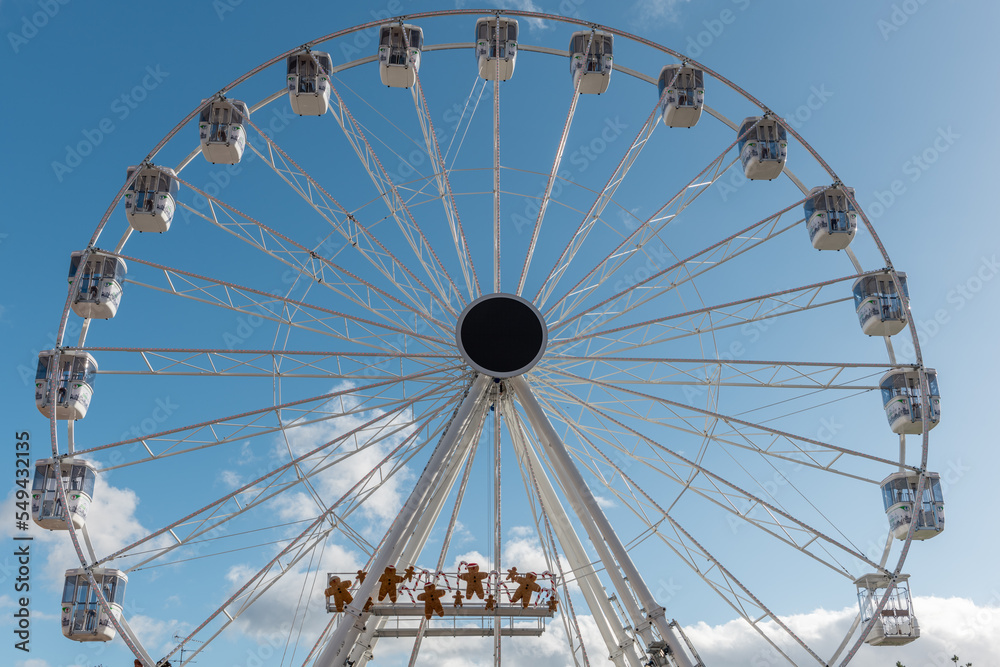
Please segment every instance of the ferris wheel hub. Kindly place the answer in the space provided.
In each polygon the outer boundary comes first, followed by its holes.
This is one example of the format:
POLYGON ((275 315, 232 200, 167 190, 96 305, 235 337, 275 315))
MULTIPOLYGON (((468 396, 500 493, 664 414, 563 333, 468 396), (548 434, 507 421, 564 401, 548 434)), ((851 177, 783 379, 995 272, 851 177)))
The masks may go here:
POLYGON ((547 341, 547 328, 542 314, 532 303, 521 297, 511 294, 495 293, 482 296, 470 303, 461 313, 456 326, 456 341, 461 355, 470 366, 476 370, 496 378, 505 378, 520 375, 531 370, 543 355, 547 341))

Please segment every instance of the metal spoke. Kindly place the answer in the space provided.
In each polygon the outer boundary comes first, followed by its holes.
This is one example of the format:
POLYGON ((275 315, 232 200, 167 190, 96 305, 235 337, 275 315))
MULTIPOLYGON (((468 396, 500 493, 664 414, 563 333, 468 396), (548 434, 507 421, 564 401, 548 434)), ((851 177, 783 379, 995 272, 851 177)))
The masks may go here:
POLYGON ((263 161, 332 226, 349 245, 358 252, 379 272, 408 296, 412 305, 431 321, 435 321, 428 300, 437 300, 436 295, 401 261, 381 243, 371 230, 341 204, 310 175, 295 162, 273 139, 250 123, 270 148, 269 155, 265 155, 250 143, 250 148, 263 161))
MULTIPOLYGON (((580 96, 580 87, 584 76, 576 76, 570 104, 553 160, 532 232, 518 284, 515 294, 520 296, 523 291, 543 220, 552 192, 562 159, 569 133, 580 96)), ((592 31, 584 53, 589 54, 595 35, 592 31)))
POLYGON ((454 304, 462 304, 464 301, 459 290, 436 254, 399 191, 398 187, 389 176, 360 126, 354 118, 331 80, 331 90, 335 100, 331 98, 331 112, 360 160, 361 165, 368 173, 386 205, 387 209, 410 246, 416 259, 423 267, 429 279, 437 291, 437 302, 445 311, 457 316, 454 304))
MULTIPOLYGON (((414 68, 414 85, 411 90, 414 103, 427 151, 434 164, 434 178, 449 226, 468 291, 468 301, 472 301, 480 295, 480 289, 464 228, 461 222, 444 159, 442 155, 421 81, 418 68, 414 68)), ((407 50, 411 49, 409 31, 403 30, 404 41, 407 50)))

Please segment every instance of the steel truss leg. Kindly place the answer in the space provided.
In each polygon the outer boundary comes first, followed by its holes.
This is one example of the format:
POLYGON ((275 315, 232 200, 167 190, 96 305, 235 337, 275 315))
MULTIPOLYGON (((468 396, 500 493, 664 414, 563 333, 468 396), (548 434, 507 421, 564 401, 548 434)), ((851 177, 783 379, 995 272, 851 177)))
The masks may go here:
MULTIPOLYGON (((485 419, 487 406, 481 400, 479 407, 473 414, 474 420, 470 428, 466 429, 456 450, 450 461, 442 483, 435 490, 428 504, 428 510, 422 513, 416 529, 401 553, 399 563, 413 564, 423 549, 451 491, 456 482, 475 441, 480 437, 485 419)), ((377 641, 375 634, 388 622, 388 617, 382 616, 375 621, 367 623, 365 631, 358 640, 350 656, 350 662, 355 667, 364 667, 371 658, 377 641)))
POLYGON ((508 386, 512 387, 552 465, 554 473, 560 481, 573 510, 587 531, 609 573, 620 574, 612 579, 623 601, 637 600, 647 615, 633 620, 648 646, 649 624, 653 626, 671 651, 671 656, 679 667, 692 667, 683 648, 683 644, 669 626, 663 607, 657 603, 573 461, 569 453, 523 377, 519 376, 507 380, 508 386), (621 580, 619 566, 628 582, 621 580))
POLYGON ((429 506, 433 489, 438 486, 445 473, 447 461, 473 420, 475 407, 482 401, 491 379, 483 375, 477 375, 444 434, 434 450, 414 488, 393 524, 385 542, 385 548, 376 555, 371 568, 372 576, 367 577, 355 594, 354 600, 346 609, 343 617, 327 645, 314 663, 314 667, 344 667, 359 638, 365 630, 365 622, 370 615, 361 611, 378 581, 376 574, 396 563, 404 546, 415 530, 420 516, 429 506))
POLYGON ((521 438, 511 437, 520 459, 524 457, 533 474, 544 509, 550 520, 558 542, 564 551, 609 652, 609 656, 615 665, 621 667, 627 663, 629 667, 639 667, 640 663, 632 647, 634 642, 621 625, 620 620, 605 592, 601 583, 580 539, 572 525, 566 512, 541 464, 536 453, 529 443, 521 442, 521 438))

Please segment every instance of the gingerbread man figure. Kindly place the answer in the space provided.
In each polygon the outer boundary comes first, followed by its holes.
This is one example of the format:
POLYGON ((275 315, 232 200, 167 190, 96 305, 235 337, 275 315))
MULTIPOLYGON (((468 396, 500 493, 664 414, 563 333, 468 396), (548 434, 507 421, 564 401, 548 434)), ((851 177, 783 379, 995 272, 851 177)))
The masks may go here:
POLYGON ((397 586, 405 578, 396 574, 395 566, 389 566, 385 568, 384 573, 379 577, 380 587, 377 600, 381 602, 387 595, 392 603, 396 602, 398 593, 397 586))
POLYGON ((465 597, 470 600, 475 593, 481 600, 485 597, 482 580, 488 578, 489 574, 480 572, 478 564, 469 563, 467 572, 458 574, 458 578, 467 582, 465 597))
POLYGON ((494 610, 496 606, 496 602, 494 597, 492 593, 486 599, 485 611, 489 611, 494 610))
POLYGON ((412 581, 415 575, 415 567, 411 565, 406 568, 403 576, 406 581, 412 581))
POLYGON ((335 576, 330 579, 328 588, 324 591, 328 604, 331 596, 334 600, 336 612, 343 612, 345 604, 349 604, 353 601, 353 597, 349 591, 352 584, 351 580, 342 581, 339 577, 335 576))
POLYGON ((440 598, 446 594, 446 590, 438 590, 433 583, 427 583, 424 587, 424 593, 418 594, 417 599, 424 602, 424 615, 427 620, 430 620, 433 613, 437 613, 438 615, 443 617, 444 613, 440 598))
POLYGON ((516 580, 518 573, 516 567, 512 567, 507 570, 506 580, 516 580))
POLYGON ((541 586, 535 582, 536 578, 536 574, 530 572, 523 576, 515 576, 514 581, 520 584, 511 598, 511 603, 515 603, 520 600, 523 608, 527 608, 529 604, 532 593, 541 590, 541 586))
POLYGON ((463 598, 460 590, 456 590, 454 597, 454 603, 453 603, 455 607, 463 607, 463 598))
POLYGON ((359 569, 357 572, 357 576, 358 582, 359 585, 363 583, 368 573, 364 571, 359 569))

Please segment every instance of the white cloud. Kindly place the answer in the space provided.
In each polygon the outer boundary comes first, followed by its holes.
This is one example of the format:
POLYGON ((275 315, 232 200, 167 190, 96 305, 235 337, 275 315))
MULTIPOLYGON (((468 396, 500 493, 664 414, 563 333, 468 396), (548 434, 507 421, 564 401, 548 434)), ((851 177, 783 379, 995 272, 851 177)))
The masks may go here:
POLYGON ((679 4, 690 2, 690 0, 639 0, 633 7, 634 11, 638 13, 638 22, 642 24, 674 22, 678 21, 679 4))
POLYGON ((26 659, 28 660, 18 661, 15 663, 15 667, 50 667, 47 661, 43 659, 26 659))
MULTIPOLYGON (((87 529, 96 554, 108 555, 150 533, 135 516, 139 501, 134 491, 114 486, 108 482, 109 475, 97 475, 93 500, 87 515, 87 529)), ((61 590, 66 570, 80 567, 78 557, 65 530, 49 531, 32 524, 33 552, 42 556, 36 561, 41 580, 47 581, 50 588, 61 590)), ((4 502, 13 515, 14 497, 12 493, 4 502)), ((10 534, 8 530, 0 530, 0 534, 10 534)), ((153 544, 163 544, 162 540, 153 544)))
MULTIPOLYGON (((318 637, 331 618, 325 610, 323 590, 326 586, 326 574, 331 572, 344 573, 354 573, 364 564, 357 553, 335 544, 327 544, 322 557, 312 561, 308 556, 285 573, 257 602, 239 617, 237 626, 243 634, 258 643, 282 644, 293 622, 297 633, 301 630, 303 637, 318 637), (279 628, 276 619, 288 627, 279 628), (303 609, 309 611, 303 619, 303 609), (275 633, 281 634, 280 642, 275 633), (299 607, 300 598, 303 604, 299 607)), ((235 589, 248 580, 259 568, 239 563, 230 568, 226 576, 235 589)))
MULTIPOLYGON (((411 428, 406 428, 354 454, 342 461, 312 476, 311 483, 326 505, 333 504, 369 473, 411 432, 411 428)), ((285 463, 292 457, 298 457, 326 442, 334 441, 375 418, 382 415, 384 411, 370 410, 287 429, 284 437, 276 438, 272 452, 273 461, 285 463)), ((403 494, 412 475, 404 467, 381 485, 379 489, 365 500, 360 513, 367 521, 373 535, 381 536, 382 529, 396 517, 403 503, 403 494)), ((299 492, 282 494, 273 502, 281 519, 292 521, 315 517, 320 509, 303 487, 299 492)), ((408 413, 377 422, 375 427, 361 431, 344 442, 337 454, 336 458, 400 425, 410 418, 408 413)), ((343 396, 321 407, 318 412, 348 412, 358 407, 359 400, 352 396, 343 396)), ((315 465, 329 465, 325 450, 299 463, 300 469, 308 473, 315 465)), ((334 387, 331 391, 340 391, 351 386, 345 383, 334 387)), ((382 479, 376 473, 368 483, 368 487, 382 479)), ((382 472, 388 473, 392 463, 383 467, 382 472)))
MULTIPOLYGON (((965 662, 988 665, 1000 652, 1000 606, 978 606, 970 600, 961 598, 916 597, 914 601, 914 610, 921 629, 921 637, 908 645, 900 647, 875 647, 864 644, 851 663, 852 667, 884 667, 900 661, 908 667, 952 667, 951 657, 956 654, 965 662)), ((684 628, 706 664, 716 667, 744 667, 749 664, 776 665, 788 664, 743 621, 733 621, 716 627, 700 623, 684 628)), ((847 631, 857 612, 855 607, 834 611, 822 609, 782 619, 825 660, 830 657, 847 631)), ((787 641, 778 643, 799 664, 808 664, 808 660, 800 648, 787 641)), ((774 630, 773 624, 765 624, 768 630, 774 630)))
POLYGON ((128 619, 129 625, 137 636, 141 638, 143 644, 152 654, 164 654, 175 646, 177 642, 172 640, 173 635, 177 634, 186 635, 190 630, 191 626, 187 623, 175 619, 163 620, 139 614, 131 614, 128 619))

